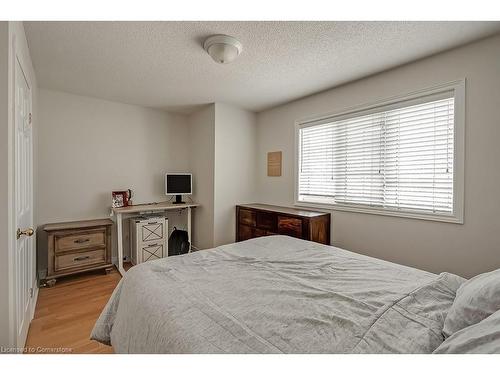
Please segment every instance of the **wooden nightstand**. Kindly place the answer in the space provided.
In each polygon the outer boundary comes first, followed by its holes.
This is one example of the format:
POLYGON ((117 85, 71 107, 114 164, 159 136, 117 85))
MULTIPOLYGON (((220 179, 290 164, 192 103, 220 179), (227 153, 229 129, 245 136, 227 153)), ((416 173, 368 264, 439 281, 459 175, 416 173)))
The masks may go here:
POLYGON ((55 285, 56 279, 60 277, 93 270, 104 269, 107 273, 111 271, 113 266, 111 262, 111 230, 113 222, 109 219, 93 220, 47 224, 42 228, 47 234, 48 247, 48 267, 46 283, 49 287, 55 285))

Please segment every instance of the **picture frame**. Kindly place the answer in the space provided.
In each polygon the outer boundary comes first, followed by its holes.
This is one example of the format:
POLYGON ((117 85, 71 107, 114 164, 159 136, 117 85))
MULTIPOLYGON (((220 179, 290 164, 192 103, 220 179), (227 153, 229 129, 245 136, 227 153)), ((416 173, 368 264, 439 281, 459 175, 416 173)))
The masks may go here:
POLYGON ((128 205, 129 197, 129 191, 113 191, 112 194, 112 207, 115 208, 127 207, 129 204, 128 205))
POLYGON ((282 151, 277 151, 273 152, 268 152, 267 157, 267 175, 271 177, 280 177, 282 174, 282 151))

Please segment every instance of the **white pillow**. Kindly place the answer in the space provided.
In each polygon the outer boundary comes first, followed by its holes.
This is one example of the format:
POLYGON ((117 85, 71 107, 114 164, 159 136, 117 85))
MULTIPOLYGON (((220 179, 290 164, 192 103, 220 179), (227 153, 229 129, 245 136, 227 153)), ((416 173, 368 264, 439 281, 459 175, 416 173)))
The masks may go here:
POLYGON ((500 310, 475 325, 469 326, 455 333, 443 342, 434 352, 437 354, 454 354, 477 353, 485 354, 500 353, 500 310))
POLYGON ((457 291, 455 299, 452 306, 448 312, 444 323, 443 332, 446 338, 464 328, 478 323, 500 309, 500 269, 487 273, 481 274, 465 282, 457 291))

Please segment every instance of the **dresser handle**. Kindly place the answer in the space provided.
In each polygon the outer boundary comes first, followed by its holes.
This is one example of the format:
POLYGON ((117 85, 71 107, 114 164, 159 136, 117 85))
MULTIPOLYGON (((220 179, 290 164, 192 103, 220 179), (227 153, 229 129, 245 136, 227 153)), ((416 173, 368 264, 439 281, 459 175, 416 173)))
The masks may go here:
POLYGON ((147 247, 161 246, 163 245, 154 244, 151 244, 147 245, 147 247))
POLYGON ((79 256, 81 257, 77 257, 72 260, 74 261, 80 261, 88 259, 90 259, 90 256, 79 256))
POLYGON ((83 243, 88 242, 91 240, 88 238, 84 238, 86 239, 78 239, 73 242, 79 244, 83 243))
POLYGON ((148 222, 147 224, 149 225, 158 224, 158 222, 148 222))

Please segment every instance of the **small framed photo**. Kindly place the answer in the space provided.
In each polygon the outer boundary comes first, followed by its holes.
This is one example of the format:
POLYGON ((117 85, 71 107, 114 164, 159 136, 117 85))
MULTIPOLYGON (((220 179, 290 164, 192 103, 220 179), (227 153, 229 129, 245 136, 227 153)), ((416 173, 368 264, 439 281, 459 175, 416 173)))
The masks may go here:
POLYGON ((112 207, 115 208, 125 207, 128 206, 128 191, 113 191, 112 194, 112 207))

